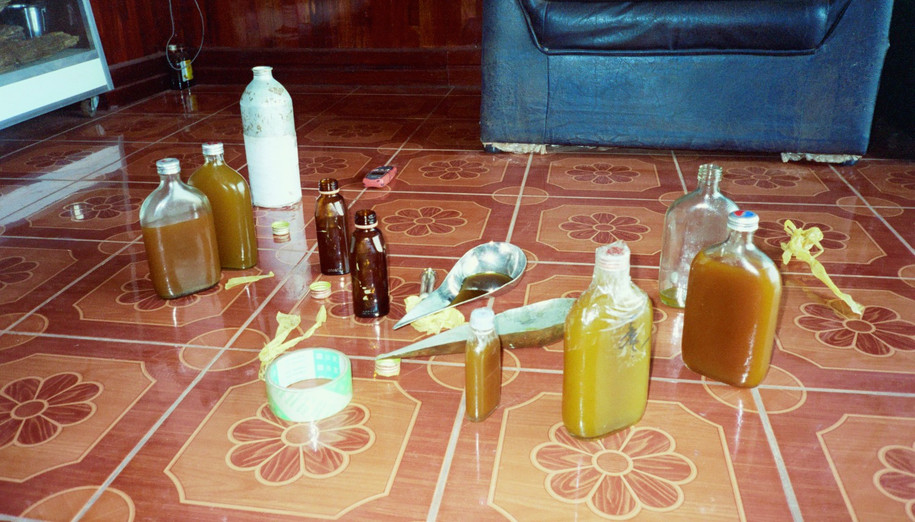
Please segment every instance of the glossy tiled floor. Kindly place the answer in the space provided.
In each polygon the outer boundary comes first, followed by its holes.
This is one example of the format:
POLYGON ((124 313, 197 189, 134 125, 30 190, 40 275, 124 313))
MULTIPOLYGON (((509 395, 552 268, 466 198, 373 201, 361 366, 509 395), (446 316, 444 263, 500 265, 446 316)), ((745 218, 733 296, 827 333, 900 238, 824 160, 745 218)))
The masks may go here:
POLYGON ((187 173, 199 164, 202 141, 225 141, 227 162, 244 172, 245 161, 238 106, 240 88, 198 87, 192 105, 171 91, 89 120, 67 112, 40 117, 0 133, 0 516, 58 520, 283 520, 297 518, 369 520, 495 520, 648 519, 721 520, 915 520, 915 162, 866 158, 853 167, 781 162, 774 156, 655 151, 490 155, 478 150, 478 92, 291 88, 296 109, 304 199, 301 207, 281 211, 257 210, 261 262, 246 274, 276 274, 257 283, 165 302, 152 293, 138 226, 139 203, 156 186, 155 159, 180 157, 187 173), (572 441, 560 426, 561 344, 505 352, 502 405, 487 421, 475 425, 463 419, 461 356, 405 360, 399 378, 375 377, 372 357, 423 337, 411 328, 392 330, 405 296, 417 293, 421 269, 434 266, 440 279, 464 251, 486 240, 510 241, 526 251, 530 265, 520 285, 490 302, 496 311, 559 296, 576 296, 589 282, 596 245, 625 239, 633 250, 633 277, 657 304, 649 407, 638 426, 596 442, 572 441), (757 243, 778 260, 784 218, 825 231, 823 262, 838 285, 867 307, 861 319, 836 313, 827 290, 798 261, 782 267, 785 287, 772 370, 761 387, 744 391, 706 381, 684 367, 678 354, 682 312, 658 304, 656 283, 663 214, 670 201, 694 185, 698 165, 714 161, 724 166, 723 191, 763 219, 757 243), (299 313, 307 330, 323 303, 330 320, 299 347, 332 346, 351 356, 355 398, 343 413, 310 426, 285 424, 269 412, 256 354, 276 330, 276 312, 299 313), (352 209, 375 208, 389 246, 392 313, 379 321, 357 320, 351 315, 347 277, 322 277, 316 267, 312 213, 318 179, 338 177, 352 209), (385 162, 397 165, 401 172, 389 188, 362 190, 361 174, 385 162), (293 224, 290 242, 275 243, 268 225, 281 216, 293 224), (323 302, 309 297, 308 286, 315 279, 329 280, 335 292, 323 302))

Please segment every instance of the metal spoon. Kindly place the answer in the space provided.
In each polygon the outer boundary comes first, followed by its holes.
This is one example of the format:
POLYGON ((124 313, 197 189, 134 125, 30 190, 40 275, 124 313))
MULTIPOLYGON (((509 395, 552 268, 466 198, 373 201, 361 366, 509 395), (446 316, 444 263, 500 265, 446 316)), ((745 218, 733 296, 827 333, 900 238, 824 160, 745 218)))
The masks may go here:
POLYGON ((510 288, 524 272, 527 262, 526 256, 520 248, 507 242, 489 242, 473 248, 464 254, 451 269, 440 286, 421 301, 393 326, 394 330, 428 315, 463 303, 490 296, 500 291, 510 288))

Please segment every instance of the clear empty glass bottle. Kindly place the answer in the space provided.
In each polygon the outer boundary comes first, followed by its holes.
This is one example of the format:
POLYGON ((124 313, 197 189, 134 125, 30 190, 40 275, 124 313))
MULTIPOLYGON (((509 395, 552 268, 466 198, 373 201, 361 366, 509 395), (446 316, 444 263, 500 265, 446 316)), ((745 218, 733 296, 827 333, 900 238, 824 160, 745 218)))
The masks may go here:
POLYGON ((189 177, 188 184, 198 189, 206 195, 210 203, 214 214, 220 263, 223 269, 248 269, 257 263, 257 244, 251 196, 248 184, 242 176, 224 162, 224 148, 222 143, 204 143, 201 148, 206 162, 189 177))
POLYGON ((597 248, 594 274, 591 284, 572 306, 566 318, 564 332, 564 356, 562 402, 562 417, 565 428, 574 436, 585 438, 599 437, 635 424, 643 415, 647 404, 651 343, 652 309, 648 296, 631 281, 629 271, 630 250, 623 241, 597 248))
POLYGON ((665 223, 662 235, 662 247, 660 259, 659 288, 661 301, 668 306, 684 308, 686 299, 690 266, 693 259, 699 251, 708 246, 723 241, 727 236, 727 218, 729 213, 738 209, 737 205, 718 190, 722 172, 721 166, 711 164, 704 164, 699 167, 697 189, 679 198, 672 203, 665 214, 665 223))
POLYGON ((349 239, 347 209, 344 199, 340 193, 337 180, 332 178, 326 178, 319 181, 319 196, 316 201, 315 208, 315 219, 316 235, 321 273, 328 275, 342 275, 350 272, 350 262, 347 245, 349 239))
POLYGON ((206 196, 198 190, 183 183, 180 179, 180 162, 174 158, 166 158, 156 162, 161 184, 144 200, 140 210, 140 222, 153 286, 160 297, 168 299, 184 296, 210 287, 218 283, 220 278, 219 256, 212 210, 206 196))
POLYGON ((354 216, 355 228, 349 250, 352 264, 351 277, 354 312, 357 317, 368 318, 386 316, 389 310, 388 278, 386 260, 386 246, 381 231, 377 229, 377 216, 373 210, 358 210, 354 216))
POLYGON ((467 341, 465 351, 465 404, 466 416, 470 421, 477 422, 485 420, 499 404, 501 396, 502 358, 500 339, 495 330, 494 313, 489 307, 472 310, 469 322, 471 333, 467 341))
POLYGON ((781 292, 781 278, 775 263, 753 244, 753 234, 758 227, 759 216, 749 211, 735 211, 730 214, 727 223, 729 234, 725 242, 707 248, 698 254, 692 264, 682 334, 682 359, 688 368, 709 378, 739 387, 754 387, 760 383, 769 370, 781 292))

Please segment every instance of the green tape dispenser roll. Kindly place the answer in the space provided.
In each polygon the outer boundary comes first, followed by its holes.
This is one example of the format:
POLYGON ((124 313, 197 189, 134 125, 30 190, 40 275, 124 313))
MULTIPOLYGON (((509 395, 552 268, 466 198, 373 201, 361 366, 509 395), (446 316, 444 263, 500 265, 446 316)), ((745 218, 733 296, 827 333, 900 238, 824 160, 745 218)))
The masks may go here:
POLYGON ((306 422, 318 420, 334 415, 347 406, 352 398, 352 379, 350 362, 346 355, 336 350, 325 348, 310 348, 287 353, 275 359, 267 368, 265 377, 269 406, 278 417, 291 422, 306 422), (291 384, 310 379, 328 379, 329 381, 310 388, 289 388, 291 384))

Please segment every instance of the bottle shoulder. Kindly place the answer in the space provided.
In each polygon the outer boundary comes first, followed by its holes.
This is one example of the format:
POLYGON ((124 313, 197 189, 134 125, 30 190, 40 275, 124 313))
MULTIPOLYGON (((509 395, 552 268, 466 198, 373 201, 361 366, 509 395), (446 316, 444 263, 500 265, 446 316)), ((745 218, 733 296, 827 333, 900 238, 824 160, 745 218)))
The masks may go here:
POLYGON ((212 210, 208 198, 202 191, 183 183, 174 183, 167 187, 161 186, 154 190, 144 201, 140 209, 140 222, 142 227, 161 226, 196 218, 203 214, 211 214, 212 210))

